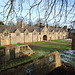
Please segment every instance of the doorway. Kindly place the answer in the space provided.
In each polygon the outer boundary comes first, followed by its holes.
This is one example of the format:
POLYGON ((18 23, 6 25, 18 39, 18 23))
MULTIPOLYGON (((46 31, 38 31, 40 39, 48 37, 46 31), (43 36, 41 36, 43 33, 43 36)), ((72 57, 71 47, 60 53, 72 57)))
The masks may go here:
POLYGON ((47 35, 44 35, 43 38, 43 40, 47 40, 47 35))

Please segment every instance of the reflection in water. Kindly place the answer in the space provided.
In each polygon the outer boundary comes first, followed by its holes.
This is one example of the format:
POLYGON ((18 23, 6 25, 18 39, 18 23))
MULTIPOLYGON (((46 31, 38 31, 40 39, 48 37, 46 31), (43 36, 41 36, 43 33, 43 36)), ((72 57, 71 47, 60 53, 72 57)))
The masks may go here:
POLYGON ((75 50, 67 50, 65 51, 63 52, 65 53, 69 53, 67 54, 75 55, 75 50))
POLYGON ((62 53, 60 53, 61 55, 61 60, 63 60, 65 62, 72 64, 74 67, 75 65, 75 50, 67 50, 62 53))

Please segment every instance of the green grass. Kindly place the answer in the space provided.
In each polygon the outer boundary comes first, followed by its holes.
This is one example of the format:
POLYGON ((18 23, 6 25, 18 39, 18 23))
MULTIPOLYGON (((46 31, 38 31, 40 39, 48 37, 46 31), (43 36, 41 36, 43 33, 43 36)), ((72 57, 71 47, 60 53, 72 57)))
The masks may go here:
MULTIPOLYGON (((31 43, 25 43, 29 45, 33 45, 35 46, 31 46, 31 49, 37 53, 37 54, 32 55, 27 57, 21 58, 16 60, 10 61, 6 63, 6 67, 4 68, 3 69, 3 70, 6 69, 20 65, 24 63, 24 64, 30 62, 35 59, 40 58, 45 55, 55 51, 57 51, 61 52, 68 49, 71 49, 71 45, 67 45, 55 44, 48 42, 35 42, 31 43)), ((2 65, 1 64, 1 66, 2 66, 2 65)))
POLYGON ((73 41, 69 40, 63 39, 65 40, 51 40, 55 42, 66 43, 71 44, 72 42, 73 41))
POLYGON ((71 46, 69 45, 67 45, 55 44, 47 42, 46 43, 39 46, 33 47, 32 48, 33 50, 37 52, 41 52, 42 50, 43 53, 46 52, 44 53, 48 52, 52 52, 57 51, 61 52, 65 50, 71 49, 71 46))
POLYGON ((31 43, 26 43, 14 44, 1 46, 0 47, 4 47, 11 46, 23 45, 29 45, 38 44, 42 44, 46 42, 29 42, 31 43))

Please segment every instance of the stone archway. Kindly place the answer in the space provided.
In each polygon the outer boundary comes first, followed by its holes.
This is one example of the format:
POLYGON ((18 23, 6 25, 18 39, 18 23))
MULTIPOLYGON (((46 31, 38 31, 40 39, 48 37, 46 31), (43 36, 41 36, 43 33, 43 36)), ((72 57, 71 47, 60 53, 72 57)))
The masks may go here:
POLYGON ((47 35, 44 35, 43 38, 43 40, 47 40, 47 35))

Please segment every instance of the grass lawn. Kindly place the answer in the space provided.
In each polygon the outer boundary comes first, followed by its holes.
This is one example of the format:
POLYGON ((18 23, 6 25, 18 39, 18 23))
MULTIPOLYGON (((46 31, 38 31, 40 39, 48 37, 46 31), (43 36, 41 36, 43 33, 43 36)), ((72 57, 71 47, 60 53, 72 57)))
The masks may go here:
POLYGON ((71 44, 72 42, 72 40, 69 40, 66 39, 62 40, 51 40, 55 42, 66 43, 71 44))
MULTIPOLYGON (((30 45, 31 49, 36 52, 38 53, 27 57, 21 58, 16 60, 10 61, 6 63, 6 67, 2 69, 12 68, 10 67, 12 67, 20 65, 24 63, 31 62, 35 59, 47 54, 55 51, 59 51, 60 53, 64 51, 64 50, 68 50, 71 49, 71 45, 67 45, 55 44, 48 42, 35 42, 31 43, 25 43, 29 45, 30 45)), ((2 66, 1 64, 0 67, 2 66)))
POLYGON ((46 42, 31 42, 29 43, 25 43, 15 44, 11 45, 13 44, 9 45, 8 45, 0 46, 1 47, 12 46, 23 45, 31 45, 38 44, 42 44, 46 42))

